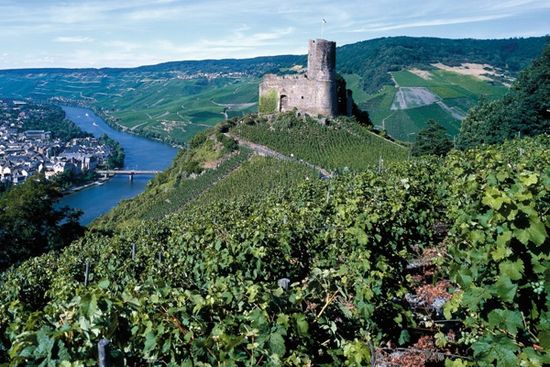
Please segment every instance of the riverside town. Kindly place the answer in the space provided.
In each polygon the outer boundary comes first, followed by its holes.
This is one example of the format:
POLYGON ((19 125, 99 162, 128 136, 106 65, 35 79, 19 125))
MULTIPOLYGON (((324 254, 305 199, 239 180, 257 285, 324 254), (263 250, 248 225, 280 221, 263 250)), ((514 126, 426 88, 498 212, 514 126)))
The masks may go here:
POLYGON ((57 118, 56 114, 57 110, 51 107, 29 104, 23 101, 0 100, 0 181, 4 184, 19 184, 37 173, 44 174, 48 180, 55 175, 68 172, 78 175, 87 172, 93 171, 98 167, 107 166, 109 159, 113 154, 113 148, 106 142, 81 132, 55 135, 43 129, 29 129, 41 122, 57 118))

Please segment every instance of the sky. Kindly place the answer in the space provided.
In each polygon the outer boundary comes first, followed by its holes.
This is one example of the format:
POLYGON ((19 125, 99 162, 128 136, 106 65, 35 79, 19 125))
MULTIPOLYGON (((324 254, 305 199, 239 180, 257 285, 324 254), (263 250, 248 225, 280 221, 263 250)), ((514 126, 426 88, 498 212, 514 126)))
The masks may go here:
POLYGON ((336 41, 340 45, 386 36, 430 36, 450 38, 498 38, 539 36, 550 34, 550 0, 544 0, 394 0, 390 1, 372 0, 294 0, 290 1, 280 0, 80 0, 0 0, 0 69, 42 67, 129 67, 153 64, 168 61, 250 57, 283 54, 306 54, 307 40, 313 38, 324 38, 336 41))

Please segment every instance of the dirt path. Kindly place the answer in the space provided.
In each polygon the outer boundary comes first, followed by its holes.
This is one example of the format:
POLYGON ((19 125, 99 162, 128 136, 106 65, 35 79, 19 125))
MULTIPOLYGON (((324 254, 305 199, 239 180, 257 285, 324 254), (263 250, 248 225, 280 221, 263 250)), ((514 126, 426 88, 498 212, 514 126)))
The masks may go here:
POLYGON ((456 119, 461 121, 466 117, 462 114, 461 114, 452 108, 448 106, 443 102, 441 101, 437 101, 439 102, 436 102, 440 107, 449 113, 456 119))
POLYGON ((330 178, 334 175, 327 170, 323 168, 310 163, 301 159, 296 158, 287 156, 270 148, 266 146, 254 143, 233 135, 226 133, 225 135, 230 137, 236 140, 239 145, 245 146, 249 148, 257 154, 261 156, 266 156, 273 157, 280 160, 290 161, 294 161, 302 164, 306 166, 319 172, 322 178, 330 178))
POLYGON ((395 110, 394 112, 393 112, 389 115, 384 118, 381 122, 382 125, 381 125, 384 130, 386 130, 385 124, 386 120, 393 116, 396 112, 395 110))
POLYGON ((225 104, 214 102, 216 101, 211 100, 211 103, 217 106, 223 107, 234 110, 239 110, 248 108, 256 105, 257 104, 256 102, 246 103, 241 103, 225 104))
POLYGON ((392 73, 390 71, 390 75, 393 82, 396 88, 399 88, 399 85, 395 79, 392 73))
POLYGON ((149 123, 149 121, 148 121, 141 123, 130 128, 129 130, 133 131, 140 127, 149 123))

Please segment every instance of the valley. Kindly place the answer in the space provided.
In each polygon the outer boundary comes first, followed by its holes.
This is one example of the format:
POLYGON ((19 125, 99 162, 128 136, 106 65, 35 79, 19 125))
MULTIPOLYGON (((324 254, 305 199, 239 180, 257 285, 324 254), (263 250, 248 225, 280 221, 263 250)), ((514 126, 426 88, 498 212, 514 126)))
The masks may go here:
MULTIPOLYGON (((240 116, 258 110, 258 86, 262 75, 266 73, 302 72, 306 62, 305 56, 274 56, 235 60, 215 60, 174 62, 130 69, 36 69, 0 71, 0 95, 6 98, 32 98, 38 100, 49 100, 64 104, 70 103, 91 107, 113 126, 144 136, 180 145, 188 141, 197 133, 228 117, 240 116)), ((369 112, 374 125, 385 129, 389 135, 398 140, 408 141, 432 118, 445 126, 449 134, 456 135, 459 129, 461 117, 482 98, 497 98, 506 92, 505 83, 537 54, 544 44, 546 37, 486 41, 396 37, 367 41, 339 47, 337 70, 348 82, 359 107, 369 112), (445 66, 466 63, 490 64, 506 77, 502 80, 484 80, 472 75, 466 75, 453 67, 435 68, 438 62, 445 66), (426 88, 437 103, 419 105, 414 108, 399 108, 392 110, 397 95, 411 95, 409 88, 426 88), (401 46, 409 52, 398 56, 392 53, 401 46), (415 74, 415 70, 422 70, 431 78, 423 78, 415 74)))
MULTIPOLYGON (((74 105, 65 108, 66 116, 91 132, 107 130, 118 140, 131 139, 126 168, 166 169, 139 186, 140 195, 124 200, 83 228, 74 225, 78 215, 52 212, 54 232, 37 220, 50 212, 30 204, 53 204, 57 193, 38 177, 0 195, 0 225, 0 255, 9 254, 0 275, 0 365, 15 366, 222 366, 541 367, 550 363, 550 169, 550 46, 542 48, 548 37, 490 40, 389 37, 336 47, 333 41, 313 40, 309 42, 309 76, 300 75, 306 60, 301 56, 169 63, 131 69, 33 70, 0 71, 0 94, 74 105), (267 72, 279 83, 262 95, 258 108, 258 83, 267 72), (340 76, 346 80, 358 107, 369 113, 369 119, 351 104, 340 76), (181 148, 173 148, 143 137, 165 141, 181 148), (72 235, 68 244, 60 240, 64 231, 72 235), (44 199, 32 201, 31 188, 44 199), (276 77, 290 71, 288 79, 276 77)), ((100 191, 87 199, 99 202, 110 197, 100 191)))

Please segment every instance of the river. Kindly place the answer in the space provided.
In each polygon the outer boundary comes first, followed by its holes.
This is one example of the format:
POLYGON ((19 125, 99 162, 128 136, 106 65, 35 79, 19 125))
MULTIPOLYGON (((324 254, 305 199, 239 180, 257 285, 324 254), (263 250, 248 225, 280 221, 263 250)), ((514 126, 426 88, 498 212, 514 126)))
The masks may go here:
MULTIPOLYGON (((154 170, 164 170, 169 166, 177 153, 177 149, 165 144, 113 129, 101 118, 89 109, 77 107, 63 107, 67 118, 77 124, 81 129, 90 133, 97 137, 106 134, 121 144, 125 152, 125 169, 154 170)), ((80 222, 85 226, 118 204, 121 200, 131 198, 144 191, 147 183, 153 176, 136 175, 131 182, 126 175, 118 175, 103 184, 90 187, 63 197, 58 205, 81 209, 83 213, 80 222)))

